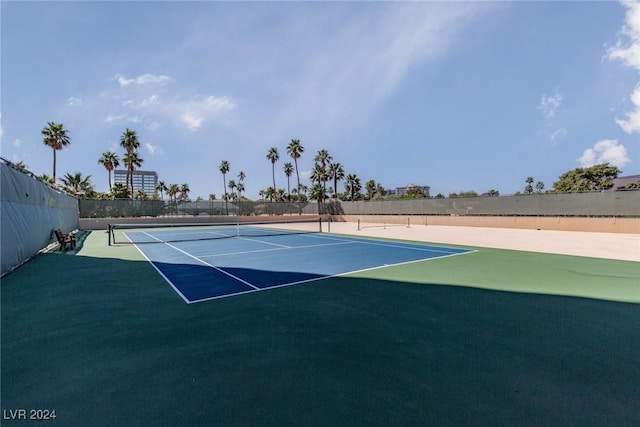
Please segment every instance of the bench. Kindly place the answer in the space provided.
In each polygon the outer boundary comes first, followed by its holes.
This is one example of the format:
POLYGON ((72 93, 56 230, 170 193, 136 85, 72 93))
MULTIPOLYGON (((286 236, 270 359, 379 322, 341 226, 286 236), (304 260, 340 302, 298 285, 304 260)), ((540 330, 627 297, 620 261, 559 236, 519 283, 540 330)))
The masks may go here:
POLYGON ((60 229, 56 229, 54 232, 58 241, 60 245, 60 251, 64 250, 68 245, 71 249, 75 249, 76 245, 76 237, 74 233, 70 233, 66 234, 61 231, 60 229))

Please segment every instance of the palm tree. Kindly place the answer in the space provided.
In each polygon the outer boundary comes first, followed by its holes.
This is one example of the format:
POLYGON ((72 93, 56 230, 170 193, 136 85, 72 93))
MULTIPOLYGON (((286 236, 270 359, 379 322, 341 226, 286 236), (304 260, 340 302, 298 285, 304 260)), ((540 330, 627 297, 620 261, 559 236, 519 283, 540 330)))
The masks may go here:
POLYGON ((39 178, 46 182, 46 183, 50 184, 54 184, 53 178, 46 174, 42 174, 39 178))
MULTIPOLYGON (((324 149, 320 149, 317 153, 314 159, 315 163, 320 166, 320 177, 322 188, 322 193, 326 199, 326 182, 329 176, 328 174, 327 167, 331 164, 332 156, 324 149)), ((323 198, 322 203, 325 202, 323 198)))
POLYGON ((273 189, 277 188, 276 187, 275 178, 275 164, 279 159, 279 155, 276 147, 271 147, 266 157, 267 159, 271 161, 272 165, 273 189))
POLYGON ((112 186, 111 176, 111 172, 120 165, 120 161, 117 154, 109 151, 110 152, 104 152, 100 158, 99 157, 98 163, 103 165, 108 172, 108 176, 109 190, 111 190, 112 186))
POLYGON ((295 168, 297 177, 297 190, 298 200, 300 203, 300 182, 299 171, 297 163, 297 159, 300 158, 301 154, 304 152, 304 148, 301 144, 299 139, 292 139, 290 143, 287 148, 288 155, 294 159, 295 168))
POLYGON ((236 188, 238 192, 238 200, 241 200, 241 194, 245 189, 244 184, 243 182, 246 177, 245 173, 241 170, 238 175, 238 182, 236 188))
POLYGON ((529 194, 533 193, 533 186, 534 178, 532 177, 527 177, 526 181, 527 185, 525 187, 525 194, 529 194))
POLYGON ((24 172, 27 170, 27 166, 23 161, 19 161, 13 165, 15 168, 23 172, 24 172))
POLYGON ((43 128, 41 132, 44 137, 44 144, 52 148, 53 152, 53 174, 52 178, 55 184, 56 178, 56 152, 61 149, 70 144, 70 139, 68 135, 68 131, 65 129, 63 124, 57 124, 53 122, 48 122, 47 127, 43 128))
POLYGON ((232 200, 236 200, 235 190, 237 187, 235 180, 231 179, 227 185, 228 187, 231 191, 230 197, 232 200))
POLYGON ((76 196, 92 192, 93 190, 90 180, 91 176, 83 177, 81 172, 77 172, 73 175, 68 173, 63 176, 60 180, 63 184, 65 190, 72 194, 76 196))
POLYGON ((293 165, 289 162, 284 163, 284 172, 287 177, 287 198, 290 202, 291 199, 290 180, 290 178, 293 173, 294 169, 293 165))
POLYGON ((135 197, 136 199, 143 200, 148 200, 148 197, 144 189, 140 189, 136 192, 135 197))
POLYGON ((270 199, 268 200, 273 201, 276 191, 273 187, 269 187, 265 190, 264 191, 264 197, 270 199))
POLYGON ((365 186, 366 186, 368 200, 372 200, 373 199, 373 195, 375 191, 377 186, 376 182, 372 179, 368 181, 367 182, 365 186))
POLYGON ((164 181, 159 181, 156 186, 154 190, 159 191, 161 196, 161 200, 163 201, 163 192, 165 192, 168 190, 167 186, 164 181))
POLYGON ((124 161, 127 166, 127 175, 130 181, 130 193, 133 197, 134 192, 133 183, 133 173, 136 167, 141 167, 143 160, 139 155, 137 151, 132 151, 125 154, 124 161))
POLYGON ((170 210, 174 209, 174 207, 177 214, 177 206, 176 208, 175 203, 177 200, 177 195, 180 191, 180 187, 176 184, 170 184, 167 189, 167 195, 169 196, 170 210))
POLYGON ((130 194, 126 185, 121 183, 115 183, 112 188, 111 190, 111 194, 114 199, 125 199, 130 197, 130 194))
POLYGON ((228 215, 228 206, 227 201, 228 199, 226 189, 227 189, 226 182, 226 173, 229 172, 230 166, 229 162, 225 160, 223 160, 220 165, 219 167, 219 171, 223 174, 223 181, 224 195, 223 197, 225 201, 225 205, 226 215, 228 215))
POLYGON ((355 174, 349 174, 346 178, 345 187, 345 191, 349 193, 350 197, 350 200, 354 201, 362 189, 361 185, 360 180, 355 174))
POLYGON ((188 194, 190 191, 189 185, 187 183, 183 183, 180 187, 180 199, 185 201, 188 200, 188 194))
POLYGON ((128 186, 130 183, 131 194, 133 197, 133 167, 132 162, 136 157, 132 154, 137 153, 137 149, 140 147, 140 143, 138 139, 136 131, 126 128, 120 138, 120 145, 125 149, 126 155, 125 153, 124 161, 127 167, 127 176, 126 178, 128 186))
POLYGON ((319 208, 322 202, 326 197, 326 194, 323 187, 321 183, 316 182, 312 185, 309 197, 309 198, 313 200, 317 200, 319 208))
POLYGON ((338 189, 337 185, 338 181, 344 179, 345 175, 343 166, 337 162, 331 164, 329 168, 329 172, 328 174, 330 179, 333 179, 334 185, 334 198, 338 198, 338 189))

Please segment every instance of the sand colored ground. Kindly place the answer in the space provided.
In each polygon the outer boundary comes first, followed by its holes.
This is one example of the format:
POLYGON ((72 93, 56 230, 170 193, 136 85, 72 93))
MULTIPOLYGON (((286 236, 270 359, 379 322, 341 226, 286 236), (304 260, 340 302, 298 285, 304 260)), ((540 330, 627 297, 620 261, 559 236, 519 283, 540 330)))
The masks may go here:
POLYGON ((633 261, 640 261, 640 234, 634 234, 566 231, 538 230, 494 228, 442 226, 434 225, 413 225, 409 227, 397 224, 387 225, 372 223, 361 223, 359 231, 357 223, 347 222, 331 222, 330 231, 334 233, 438 243, 539 252, 633 261))

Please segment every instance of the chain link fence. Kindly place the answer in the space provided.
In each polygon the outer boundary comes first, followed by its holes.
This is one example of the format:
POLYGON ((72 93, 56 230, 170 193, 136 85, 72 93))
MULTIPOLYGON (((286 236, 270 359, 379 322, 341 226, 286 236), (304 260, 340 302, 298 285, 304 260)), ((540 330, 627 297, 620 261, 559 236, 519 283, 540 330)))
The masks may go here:
POLYGON ((331 200, 319 205, 315 202, 279 202, 257 201, 227 202, 219 200, 209 201, 184 201, 174 202, 155 200, 144 201, 127 199, 106 200, 80 199, 79 206, 81 218, 190 216, 250 216, 307 214, 358 215, 427 215, 512 216, 565 216, 588 217, 640 217, 640 191, 618 191, 614 192, 580 193, 557 193, 511 196, 438 199, 421 199, 362 201, 341 201, 331 200))
POLYGON ((80 218, 141 217, 158 217, 241 216, 283 215, 306 214, 319 214, 318 204, 314 202, 277 202, 255 201, 227 202, 219 200, 209 201, 183 201, 173 202, 157 200, 141 200, 121 199, 109 200, 83 199, 79 201, 80 218))
POLYGON ((352 215, 434 215, 507 216, 567 216, 590 217, 640 217, 640 191, 618 191, 614 192, 580 193, 556 193, 510 196, 438 199, 422 199, 400 200, 339 202, 339 208, 334 205, 334 210, 339 210, 339 214, 352 215))

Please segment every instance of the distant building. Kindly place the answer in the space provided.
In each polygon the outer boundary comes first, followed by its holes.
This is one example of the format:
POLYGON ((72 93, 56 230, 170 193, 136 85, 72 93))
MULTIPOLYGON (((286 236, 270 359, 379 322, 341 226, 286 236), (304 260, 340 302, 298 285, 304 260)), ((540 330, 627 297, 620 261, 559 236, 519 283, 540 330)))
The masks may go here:
POLYGON ((419 186, 412 184, 410 184, 405 187, 397 187, 394 189, 388 189, 387 191, 387 195, 396 196, 402 196, 407 195, 408 190, 412 188, 420 188, 427 198, 428 197, 430 196, 430 186, 419 186))
POLYGON ((614 191, 620 190, 627 186, 629 184, 635 182, 640 181, 640 175, 629 175, 631 176, 619 177, 614 179, 614 184, 611 190, 614 191))
MULTIPOLYGON (((156 188, 158 181, 158 174, 154 171, 133 170, 133 195, 141 189, 150 197, 156 195, 156 188)), ((114 170, 114 183, 118 183, 126 185, 127 171, 125 170, 114 170)))

